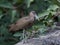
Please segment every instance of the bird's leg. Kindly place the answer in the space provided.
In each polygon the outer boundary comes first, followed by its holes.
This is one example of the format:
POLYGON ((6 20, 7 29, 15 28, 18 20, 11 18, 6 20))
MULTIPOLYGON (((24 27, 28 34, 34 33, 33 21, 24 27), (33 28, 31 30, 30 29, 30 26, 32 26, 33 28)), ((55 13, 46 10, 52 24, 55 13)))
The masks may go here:
POLYGON ((26 43, 27 37, 26 36, 26 32, 24 28, 23 31, 23 43, 26 43))
POLYGON ((23 43, 25 43, 25 29, 23 29, 23 43))
POLYGON ((23 43, 27 43, 28 41, 27 42, 28 36, 26 36, 27 33, 25 29, 23 29, 23 43))

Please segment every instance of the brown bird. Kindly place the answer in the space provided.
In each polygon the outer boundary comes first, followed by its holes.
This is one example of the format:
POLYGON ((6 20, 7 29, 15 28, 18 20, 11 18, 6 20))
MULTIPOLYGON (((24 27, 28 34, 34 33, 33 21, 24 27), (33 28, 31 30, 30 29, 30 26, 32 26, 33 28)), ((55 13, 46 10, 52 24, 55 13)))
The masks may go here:
POLYGON ((26 28, 26 27, 29 23, 33 23, 34 21, 34 19, 38 19, 36 14, 35 11, 31 11, 28 16, 20 18, 20 19, 16 21, 16 24, 11 24, 10 27, 9 31, 19 31, 17 30, 22 29, 26 28))
POLYGON ((25 29, 29 23, 33 23, 34 21, 34 19, 38 19, 38 17, 35 12, 36 11, 31 11, 28 16, 20 18, 20 19, 16 21, 16 24, 11 24, 10 27, 9 31, 18 31, 19 29, 23 29, 23 38, 24 40, 23 42, 24 44, 27 39, 26 36, 27 38, 25 31, 26 33, 25 29))

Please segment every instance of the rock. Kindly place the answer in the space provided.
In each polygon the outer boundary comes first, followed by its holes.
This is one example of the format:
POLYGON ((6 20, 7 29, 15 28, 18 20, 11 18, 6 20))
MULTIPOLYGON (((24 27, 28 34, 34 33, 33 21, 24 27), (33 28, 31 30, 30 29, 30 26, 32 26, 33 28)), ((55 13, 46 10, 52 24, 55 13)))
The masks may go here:
POLYGON ((60 30, 56 30, 55 32, 46 34, 47 35, 41 36, 38 38, 36 38, 28 39, 28 42, 24 44, 23 43, 21 44, 21 42, 20 42, 14 45, 59 45, 60 45, 60 30))

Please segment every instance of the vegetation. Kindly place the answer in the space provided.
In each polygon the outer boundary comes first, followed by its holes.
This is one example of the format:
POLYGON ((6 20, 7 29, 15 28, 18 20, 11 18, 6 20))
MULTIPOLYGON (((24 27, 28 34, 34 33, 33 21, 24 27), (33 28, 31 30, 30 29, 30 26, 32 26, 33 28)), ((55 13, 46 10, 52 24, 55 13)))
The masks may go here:
POLYGON ((12 45, 19 41, 23 39, 22 36, 22 31, 12 32, 14 33, 10 32, 9 31, 9 24, 10 26, 13 22, 14 23, 19 19, 24 16, 27 16, 29 12, 34 10, 35 11, 36 11, 39 17, 39 22, 37 19, 32 26, 33 27, 31 27, 26 30, 31 33, 28 33, 30 35, 33 30, 34 31, 38 31, 39 35, 41 34, 45 34, 43 33, 47 32, 47 27, 54 27, 54 23, 53 16, 56 12, 57 8, 59 8, 60 6, 60 1, 58 0, 0 0, 0 45, 12 45))

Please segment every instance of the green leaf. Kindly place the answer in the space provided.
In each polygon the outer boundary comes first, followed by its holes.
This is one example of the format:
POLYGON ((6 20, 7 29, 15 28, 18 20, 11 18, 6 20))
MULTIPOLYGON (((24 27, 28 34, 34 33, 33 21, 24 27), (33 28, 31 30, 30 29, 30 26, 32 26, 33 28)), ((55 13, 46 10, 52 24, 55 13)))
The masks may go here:
POLYGON ((27 6, 28 9, 30 7, 30 3, 34 1, 35 0, 25 0, 25 2, 27 6))
POLYGON ((51 2, 59 6, 60 8, 60 2, 57 0, 50 0, 51 2))
POLYGON ((14 8, 12 5, 12 4, 5 2, 7 3, 0 3, 0 7, 12 9, 14 8))
POLYGON ((38 32, 39 30, 42 35, 46 30, 47 32, 47 27, 45 25, 41 25, 39 29, 38 28, 38 32))
POLYGON ((21 4, 25 1, 23 0, 13 0, 13 4, 17 3, 21 4))
POLYGON ((48 9, 47 8, 48 11, 53 10, 54 11, 58 8, 60 8, 56 5, 52 5, 54 4, 50 5, 48 9))
POLYGON ((22 36, 22 33, 18 32, 16 33, 12 36, 18 37, 22 36))
POLYGON ((0 20, 3 16, 4 15, 0 15, 0 20))
POLYGON ((38 13, 38 15, 41 19, 41 17, 45 18, 43 17, 50 14, 48 13, 52 13, 52 15, 56 13, 56 9, 59 8, 57 5, 50 5, 49 8, 41 13, 38 13), (52 10, 54 11, 51 11, 52 10))
POLYGON ((11 12, 12 16, 11 14, 12 18, 11 16, 11 22, 13 22, 17 13, 16 10, 12 10, 12 14, 11 12))

